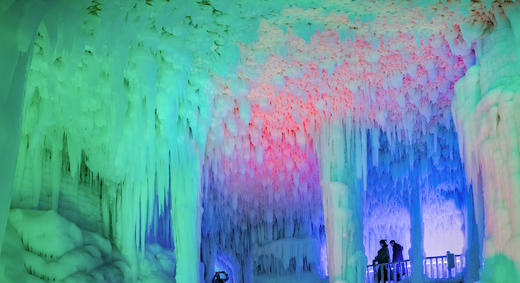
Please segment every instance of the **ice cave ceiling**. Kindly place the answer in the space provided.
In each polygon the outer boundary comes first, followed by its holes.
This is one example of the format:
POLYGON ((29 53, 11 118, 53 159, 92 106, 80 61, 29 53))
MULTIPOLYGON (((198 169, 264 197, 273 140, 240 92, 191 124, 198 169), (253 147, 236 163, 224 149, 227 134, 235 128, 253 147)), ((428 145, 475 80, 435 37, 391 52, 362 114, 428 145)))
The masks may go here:
MULTIPOLYGON (((272 190, 277 200, 317 194, 318 174, 316 140, 323 124, 335 120, 349 121, 353 127, 371 135, 373 165, 378 166, 379 135, 387 135, 390 144, 383 171, 402 161, 392 145, 398 143, 419 148, 445 131, 454 131, 450 109, 454 84, 475 61, 471 42, 491 20, 486 3, 464 2, 428 4, 420 2, 323 1, 304 3, 270 3, 213 1, 191 2, 180 6, 168 1, 131 2, 86 2, 81 5, 64 3, 52 6, 39 29, 27 85, 22 142, 27 144, 26 158, 38 157, 42 141, 52 153, 66 149, 72 176, 78 175, 83 161, 93 175, 99 174, 104 181, 133 187, 152 198, 153 187, 166 188, 168 164, 182 164, 185 155, 178 151, 192 136, 203 157, 204 170, 212 171, 219 189, 240 194, 240 198, 266 199, 272 190), (70 8, 83 18, 71 21, 70 8)), ((37 201, 38 197, 27 196, 23 201, 37 201)), ((367 167, 360 174, 366 178, 367 167)), ((164 193, 158 193, 161 204, 164 193)))
MULTIPOLYGON (((328 3, 319 8, 289 7, 278 14, 259 21, 257 41, 249 43, 238 42, 239 55, 236 73, 214 76, 215 92, 213 97, 212 116, 207 139, 206 157, 226 191, 249 192, 240 198, 253 197, 254 201, 269 197, 262 191, 274 189, 281 199, 286 200, 298 195, 309 195, 308 191, 293 193, 293 189, 308 188, 312 191, 319 181, 315 146, 317 134, 323 124, 333 120, 351 121, 354 127, 373 133, 371 142, 374 148, 373 165, 378 166, 379 133, 388 135, 392 144, 399 143, 421 147, 431 135, 441 135, 441 128, 453 129, 450 109, 454 84, 475 61, 470 39, 465 41, 460 26, 471 26, 474 17, 485 18, 484 7, 475 4, 476 10, 462 18, 457 8, 442 5, 410 8, 406 4, 361 2, 348 4, 328 3)), ((401 162, 401 158, 393 149, 387 151, 389 161, 378 170, 385 171, 393 161, 401 162)))

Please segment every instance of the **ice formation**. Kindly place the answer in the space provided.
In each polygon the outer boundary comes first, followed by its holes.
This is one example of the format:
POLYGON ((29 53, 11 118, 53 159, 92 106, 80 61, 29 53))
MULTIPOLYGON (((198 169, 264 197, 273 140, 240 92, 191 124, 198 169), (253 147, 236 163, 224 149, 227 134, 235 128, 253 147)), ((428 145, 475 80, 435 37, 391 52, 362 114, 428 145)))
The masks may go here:
POLYGON ((467 256, 466 281, 503 282, 520 277, 519 195, 520 185, 519 116, 514 107, 519 106, 520 4, 500 1, 199 1, 11 0, 0 4, 0 35, 3 39, 0 94, 1 189, 0 206, 0 279, 11 282, 19 275, 30 280, 157 282, 172 280, 183 283, 210 282, 216 269, 227 270, 232 282, 290 281, 295 275, 299 281, 364 282, 366 269, 377 252, 379 239, 395 239, 405 247, 405 258, 412 260, 412 282, 423 282, 422 258, 446 254, 446 250, 467 256), (24 268, 9 268, 26 259, 24 268))
POLYGON ((475 202, 475 215, 479 239, 473 244, 483 248, 483 265, 482 280, 501 282, 520 280, 520 258, 518 254, 520 247, 518 209, 520 205, 520 172, 519 125, 520 117, 517 110, 520 105, 518 79, 520 75, 520 47, 519 28, 520 10, 518 6, 510 4, 498 7, 492 22, 496 27, 480 40, 477 56, 478 61, 455 86, 456 95, 452 107, 461 146, 461 155, 465 163, 466 174, 472 185, 475 202))
MULTIPOLYGON (((10 212, 3 252, 5 256, 0 259, 5 267, 5 271, 0 278, 3 282, 46 282, 50 281, 67 282, 124 282, 124 274, 128 272, 130 268, 129 264, 112 245, 110 241, 98 234, 81 229, 75 224, 60 216, 55 211, 43 211, 16 209, 10 212), (40 225, 45 222, 45 226, 40 225)), ((166 282, 173 276, 175 269, 175 257, 172 251, 166 250, 157 245, 148 245, 147 250, 149 256, 141 259, 140 264, 142 270, 136 282, 166 282)))

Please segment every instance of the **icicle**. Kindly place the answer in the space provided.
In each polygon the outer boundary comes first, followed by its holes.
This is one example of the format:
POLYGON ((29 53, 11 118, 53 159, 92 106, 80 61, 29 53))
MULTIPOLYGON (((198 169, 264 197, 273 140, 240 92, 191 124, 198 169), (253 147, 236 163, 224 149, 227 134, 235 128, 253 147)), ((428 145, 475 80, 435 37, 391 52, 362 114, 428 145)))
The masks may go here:
POLYGON ((379 140, 379 129, 377 128, 370 130, 371 141, 372 159, 372 165, 376 167, 378 167, 379 163, 379 147, 380 149, 379 140))
POLYGON ((51 152, 51 173, 52 197, 51 206, 54 211, 58 211, 59 190, 61 185, 62 169, 63 164, 62 163, 62 151, 63 135, 57 134, 56 137, 56 141, 52 141, 51 152))

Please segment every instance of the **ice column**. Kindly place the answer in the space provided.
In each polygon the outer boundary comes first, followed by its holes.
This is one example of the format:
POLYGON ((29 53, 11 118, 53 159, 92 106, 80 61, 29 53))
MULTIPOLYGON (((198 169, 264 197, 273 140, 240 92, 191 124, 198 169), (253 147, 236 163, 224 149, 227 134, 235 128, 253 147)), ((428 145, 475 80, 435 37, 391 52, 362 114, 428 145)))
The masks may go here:
POLYGON ((421 193, 418 187, 409 189, 411 195, 410 198, 410 212, 411 234, 411 238, 410 259, 413 269, 412 267, 411 281, 419 283, 423 281, 423 228, 421 208, 421 193))
POLYGON ((520 117, 520 45, 520 26, 518 20, 520 16, 520 5, 511 3, 502 6, 494 5, 494 21, 491 32, 481 39, 477 54, 478 64, 467 71, 466 75, 455 86, 455 96, 452 106, 452 110, 457 130, 466 173, 473 186, 475 201, 482 197, 484 207, 479 207, 479 201, 474 202, 476 214, 484 210, 485 226, 479 217, 475 219, 480 229, 484 228, 483 258, 484 262, 480 282, 517 282, 520 278, 520 255, 518 251, 520 247, 520 117))
POLYGON ((466 220, 466 227, 465 231, 466 235, 466 245, 465 249, 466 259, 466 275, 464 276, 465 282, 473 282, 478 281, 478 271, 480 267, 480 257, 481 245, 479 237, 477 222, 477 217, 474 207, 475 207, 474 203, 479 200, 475 200, 472 191, 468 188, 465 192, 466 220))
POLYGON ((201 164, 200 160, 201 156, 200 151, 196 145, 191 141, 186 139, 186 152, 179 152, 179 156, 172 156, 174 166, 171 169, 172 191, 172 224, 174 237, 175 251, 177 260, 176 269, 176 282, 185 283, 199 282, 200 272, 200 247, 202 210, 200 198, 201 182, 201 164), (179 162, 174 161, 178 158, 179 162))
POLYGON ((0 253, 10 205, 12 187, 16 165, 16 161, 20 137, 21 113, 27 68, 33 46, 34 38, 37 28, 46 10, 45 3, 38 1, 9 1, 0 4, 0 38, 2 38, 2 45, 0 49, 4 61, 0 65, 0 76, 3 81, 0 85, 0 155, 2 159, 0 167, 0 201, 0 253))
POLYGON ((361 138, 366 134, 364 130, 354 129, 350 123, 334 122, 323 127, 319 137, 318 146, 320 173, 320 181, 322 189, 322 195, 326 234, 327 254, 329 282, 364 282, 366 273, 366 258, 363 244, 362 193, 360 178, 356 172, 360 172, 362 156, 356 153, 362 152, 362 147, 366 145, 366 139, 361 138))

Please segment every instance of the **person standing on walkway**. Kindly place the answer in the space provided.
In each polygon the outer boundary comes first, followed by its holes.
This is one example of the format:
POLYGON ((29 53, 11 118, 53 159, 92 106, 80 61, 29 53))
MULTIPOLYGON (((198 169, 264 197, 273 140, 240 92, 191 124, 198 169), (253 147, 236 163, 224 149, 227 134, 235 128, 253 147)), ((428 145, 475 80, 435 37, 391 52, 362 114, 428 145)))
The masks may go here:
POLYGON ((401 275, 401 274, 404 275, 405 274, 405 270, 403 260, 404 262, 403 253, 403 246, 394 241, 396 240, 392 240, 391 239, 390 244, 392 247, 393 254, 392 255, 392 263, 398 263, 396 264, 395 265, 395 269, 396 277, 397 281, 400 281, 401 275))
POLYGON ((378 281, 376 282, 381 282, 382 278, 383 279, 385 283, 388 279, 388 268, 387 264, 390 262, 390 258, 388 246, 386 242, 386 240, 382 239, 381 241, 380 239, 380 244, 381 248, 379 250, 377 255, 373 261, 374 268, 376 265, 376 261, 378 265, 379 265, 377 271, 378 281))

